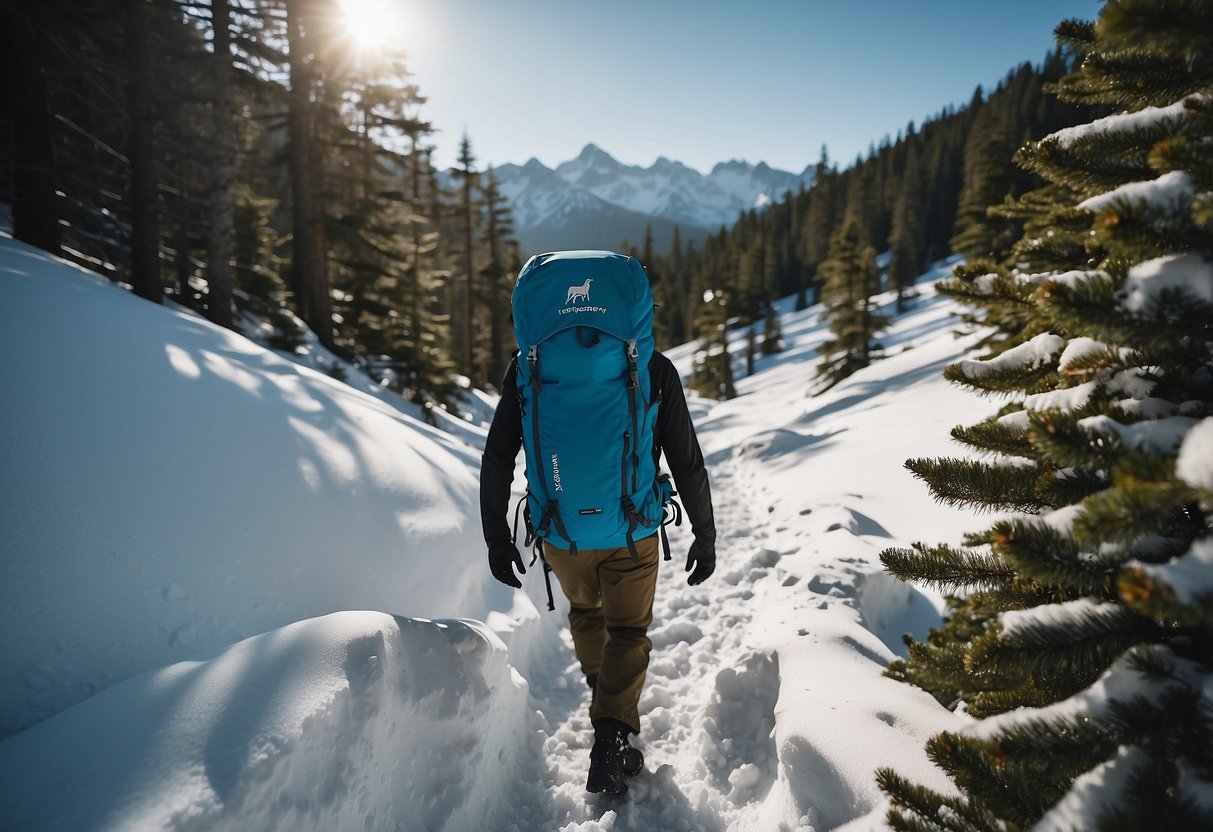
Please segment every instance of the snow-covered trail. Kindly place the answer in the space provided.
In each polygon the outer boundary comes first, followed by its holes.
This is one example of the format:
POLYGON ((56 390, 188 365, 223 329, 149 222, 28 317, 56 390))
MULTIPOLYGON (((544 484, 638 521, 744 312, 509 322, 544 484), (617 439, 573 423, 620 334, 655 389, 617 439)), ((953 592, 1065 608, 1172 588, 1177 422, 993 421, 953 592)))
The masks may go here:
POLYGON ((506 830, 722 830, 754 828, 745 821, 754 809, 753 797, 771 787, 775 765, 772 733, 778 684, 777 661, 750 646, 751 625, 777 556, 763 547, 763 526, 754 522, 748 499, 737 490, 731 464, 713 470, 718 543, 718 569, 711 579, 697 587, 687 587, 683 565, 690 534, 674 534, 672 560, 661 564, 650 637, 655 645, 641 702, 642 733, 634 742, 645 751, 646 769, 631 781, 627 797, 588 794, 584 787, 593 732, 588 716, 589 698, 567 628, 561 629, 562 644, 530 680, 533 704, 543 716, 542 743, 533 744, 545 779, 540 794, 530 794, 523 812, 506 830))

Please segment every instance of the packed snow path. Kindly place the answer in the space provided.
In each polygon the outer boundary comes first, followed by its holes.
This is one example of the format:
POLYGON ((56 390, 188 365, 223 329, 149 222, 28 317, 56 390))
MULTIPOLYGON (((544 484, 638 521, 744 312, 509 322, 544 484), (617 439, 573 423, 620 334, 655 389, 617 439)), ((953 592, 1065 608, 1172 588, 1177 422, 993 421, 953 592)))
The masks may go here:
POLYGON ((531 680, 534 704, 544 716, 543 741, 534 748, 542 758, 544 794, 531 796, 529 813, 505 829, 721 830, 746 828, 747 804, 771 788, 775 767, 774 730, 778 677, 778 658, 752 644, 751 628, 764 594, 780 587, 773 577, 778 554, 763 547, 764 532, 750 529, 754 515, 730 465, 714 469, 714 489, 730 499, 717 498, 718 570, 707 583, 688 588, 683 569, 686 537, 678 536, 674 560, 661 563, 651 636, 654 649, 641 704, 642 733, 634 742, 645 751, 646 769, 631 781, 627 797, 588 794, 584 787, 594 733, 588 717, 589 698, 567 628, 561 630, 562 646, 531 680))

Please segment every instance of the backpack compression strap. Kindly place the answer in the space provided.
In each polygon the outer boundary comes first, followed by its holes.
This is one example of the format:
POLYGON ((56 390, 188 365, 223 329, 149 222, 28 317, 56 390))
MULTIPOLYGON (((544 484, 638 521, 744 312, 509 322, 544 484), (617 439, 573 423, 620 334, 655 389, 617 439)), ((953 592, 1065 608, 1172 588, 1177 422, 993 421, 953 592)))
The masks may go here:
MULTIPOLYGON (((540 444, 539 417, 539 402, 542 385, 538 373, 538 345, 529 345, 527 358, 534 394, 531 410, 532 420, 532 432, 536 458, 542 466, 543 457, 540 444)), ((545 503, 544 510, 536 529, 541 537, 546 531, 554 520, 557 533, 570 544, 570 554, 577 554, 577 545, 568 534, 560 515, 556 501, 552 500, 547 488, 546 476, 541 476, 540 481, 545 503)))
POLYGON ((636 508, 630 496, 627 484, 627 471, 629 458, 631 462, 631 492, 637 491, 637 473, 639 465, 639 441, 638 408, 636 398, 639 386, 639 375, 637 361, 638 355, 637 342, 629 339, 626 343, 628 368, 626 378, 628 403, 631 426, 630 443, 625 441, 621 463, 622 506, 628 521, 628 527, 625 539, 629 553, 634 561, 639 561, 639 554, 634 541, 634 533, 639 525, 649 526, 650 522, 636 508))

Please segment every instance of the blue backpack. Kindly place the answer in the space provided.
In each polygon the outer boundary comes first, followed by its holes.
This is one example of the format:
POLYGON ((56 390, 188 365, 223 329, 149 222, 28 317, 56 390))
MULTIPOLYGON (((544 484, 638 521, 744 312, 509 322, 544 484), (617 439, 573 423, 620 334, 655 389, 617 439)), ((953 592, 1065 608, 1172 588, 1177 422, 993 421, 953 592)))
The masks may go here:
POLYGON ((651 401, 649 364, 654 348, 652 333, 653 299, 646 272, 636 259, 604 251, 569 251, 534 256, 521 269, 512 296, 514 331, 519 350, 517 381, 526 464, 528 539, 541 552, 541 540, 570 551, 625 547, 637 558, 634 542, 662 530, 665 507, 674 494, 668 476, 659 475, 652 455, 659 402, 651 401))

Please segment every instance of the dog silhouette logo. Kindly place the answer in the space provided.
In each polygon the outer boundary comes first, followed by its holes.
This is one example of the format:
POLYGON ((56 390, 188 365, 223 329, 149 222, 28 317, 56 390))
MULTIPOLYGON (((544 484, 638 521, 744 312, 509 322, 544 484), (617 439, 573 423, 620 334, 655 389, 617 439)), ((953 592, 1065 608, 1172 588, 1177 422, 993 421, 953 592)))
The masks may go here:
POLYGON ((583 284, 572 286, 568 288, 568 292, 566 300, 566 306, 574 302, 579 298, 587 303, 591 284, 593 279, 588 277, 583 284))

